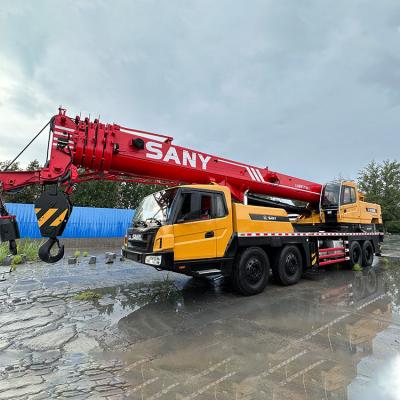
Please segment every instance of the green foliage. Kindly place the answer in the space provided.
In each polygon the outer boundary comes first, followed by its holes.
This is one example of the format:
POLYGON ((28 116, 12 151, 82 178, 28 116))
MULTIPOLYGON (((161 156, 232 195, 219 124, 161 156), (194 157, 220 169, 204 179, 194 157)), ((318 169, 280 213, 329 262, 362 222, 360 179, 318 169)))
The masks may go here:
POLYGON ((12 260, 12 265, 18 265, 22 263, 22 256, 20 255, 15 255, 12 260))
POLYGON ((74 252, 74 257, 76 257, 76 258, 80 257, 81 254, 82 253, 78 250, 74 252))
POLYGON ((80 301, 87 301, 94 300, 98 300, 103 296, 99 293, 95 292, 91 290, 86 290, 74 296, 74 299, 80 301))
POLYGON ((129 182, 95 181, 91 181, 89 182, 84 182, 77 185, 75 190, 71 196, 71 200, 74 205, 90 207, 111 208, 136 208, 142 199, 146 196, 156 191, 160 190, 161 187, 156 185, 147 185, 129 182))
POLYGON ((119 193, 117 205, 116 207, 119 208, 135 209, 139 204, 143 198, 154 192, 161 190, 163 187, 159 185, 146 185, 137 183, 129 182, 121 182, 119 188, 119 193))
POLYGON ((44 240, 35 240, 25 239, 21 239, 17 241, 17 250, 18 254, 24 254, 26 257, 27 261, 38 261, 39 259, 38 254, 39 248, 44 242, 44 240))
POLYGON ((400 162, 388 160, 386 160, 381 163, 371 162, 359 173, 358 182, 360 189, 365 193, 367 201, 380 204, 382 208, 382 215, 386 229, 390 232, 399 232, 400 218, 400 162))
POLYGON ((354 264, 352 270, 355 271, 361 271, 362 269, 362 267, 357 263, 358 264, 354 264))
POLYGON ((92 207, 109 208, 113 208, 117 204, 118 196, 118 182, 104 181, 91 181, 87 182, 79 183, 74 191, 71 196, 71 200, 74 205, 81 206, 92 207))
POLYGON ((83 251, 83 255, 82 253, 83 257, 88 257, 89 254, 88 251, 83 251))
POLYGON ((1 243, 0 248, 0 263, 2 263, 9 253, 8 244, 6 243, 1 243))
MULTIPOLYGON (((21 257, 21 262, 22 260, 21 254, 25 255, 27 261, 39 261, 38 252, 39 248, 43 243, 43 241, 26 239, 21 239, 17 241, 17 251, 18 255, 14 257, 21 257)), ((8 245, 8 242, 0 244, 0 263, 2 263, 5 257, 9 255, 10 253, 8 245)))

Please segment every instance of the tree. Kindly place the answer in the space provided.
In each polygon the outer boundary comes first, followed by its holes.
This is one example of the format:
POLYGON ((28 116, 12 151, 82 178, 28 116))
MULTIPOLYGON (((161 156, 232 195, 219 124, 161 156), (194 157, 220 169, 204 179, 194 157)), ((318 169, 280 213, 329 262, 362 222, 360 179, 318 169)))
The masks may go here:
POLYGON ((79 206, 109 208, 115 208, 118 201, 119 193, 119 182, 94 180, 77 184, 75 189, 71 196, 71 200, 74 205, 79 206))
POLYGON ((150 194, 160 190, 164 187, 157 185, 146 185, 138 183, 130 182, 121 182, 119 189, 119 197, 117 205, 118 208, 125 208, 136 209, 142 199, 150 194))
POLYGON ((359 173, 358 182, 360 189, 365 192, 366 200, 380 204, 382 208, 382 215, 386 229, 393 232, 400 232, 400 163, 395 160, 386 160, 381 163, 371 162, 359 173))
POLYGON ((103 181, 90 181, 77 184, 75 189, 71 196, 71 200, 74 205, 90 207, 115 208, 126 208, 135 209, 144 197, 156 191, 160 190, 161 187, 157 185, 146 185, 137 183, 129 182, 103 181))

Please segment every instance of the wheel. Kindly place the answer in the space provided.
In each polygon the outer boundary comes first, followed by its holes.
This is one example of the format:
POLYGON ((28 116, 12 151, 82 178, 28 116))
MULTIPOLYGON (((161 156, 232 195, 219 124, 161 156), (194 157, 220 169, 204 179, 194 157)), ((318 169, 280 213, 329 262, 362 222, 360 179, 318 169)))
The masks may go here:
POLYGON ((276 254, 272 267, 273 275, 278 283, 285 286, 290 285, 297 283, 300 279, 302 275, 303 271, 303 263, 302 256, 298 247, 293 245, 289 245, 284 247, 280 253, 276 254))
POLYGON ((268 281, 270 268, 269 260, 267 255, 260 247, 251 247, 246 249, 240 254, 239 254, 234 266, 232 281, 234 288, 240 293, 247 296, 257 294, 263 291, 268 281))
POLYGON ((350 243, 349 250, 349 258, 348 263, 347 261, 348 266, 352 267, 356 264, 359 264, 361 267, 362 261, 362 250, 361 245, 356 241, 354 241, 350 243))
POLYGON ((362 266, 364 267, 368 267, 372 265, 374 257, 374 250, 371 242, 369 241, 365 241, 362 246, 362 266))

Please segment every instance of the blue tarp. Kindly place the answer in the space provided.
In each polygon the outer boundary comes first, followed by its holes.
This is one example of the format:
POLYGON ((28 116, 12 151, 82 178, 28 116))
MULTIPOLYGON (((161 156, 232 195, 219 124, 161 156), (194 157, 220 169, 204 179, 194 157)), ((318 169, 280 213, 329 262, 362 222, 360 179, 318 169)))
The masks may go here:
MULTIPOLYGON (((79 207, 74 207, 62 237, 67 238, 86 238, 109 237, 123 237, 135 213, 135 210, 101 208, 79 207)), ((10 214, 16 215, 22 238, 39 238, 41 237, 37 222, 33 204, 25 204, 9 203, 5 205, 10 214)))

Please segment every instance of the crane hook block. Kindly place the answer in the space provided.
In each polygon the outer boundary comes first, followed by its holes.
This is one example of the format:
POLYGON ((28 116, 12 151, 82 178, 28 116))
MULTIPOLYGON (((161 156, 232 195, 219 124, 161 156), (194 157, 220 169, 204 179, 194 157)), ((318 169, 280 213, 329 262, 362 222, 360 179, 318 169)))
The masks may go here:
POLYGON ((50 237, 39 249, 39 258, 43 261, 49 263, 54 263, 62 259, 64 255, 64 245, 60 245, 59 240, 56 238, 50 237), (58 247, 58 252, 55 256, 51 254, 51 250, 55 243, 58 247))
POLYGON ((50 239, 39 248, 39 258, 45 262, 52 263, 56 262, 62 258, 64 254, 64 246, 59 243, 57 236, 62 235, 72 211, 72 206, 70 201, 68 195, 58 189, 59 188, 55 185, 47 187, 35 202, 35 211, 41 235, 50 239), (59 247, 58 255, 51 255, 51 250, 55 243, 59 247))

